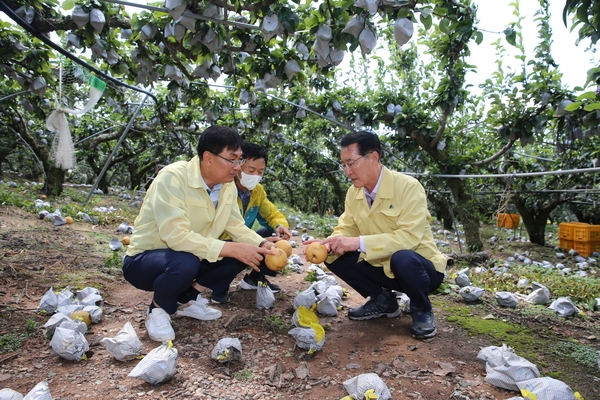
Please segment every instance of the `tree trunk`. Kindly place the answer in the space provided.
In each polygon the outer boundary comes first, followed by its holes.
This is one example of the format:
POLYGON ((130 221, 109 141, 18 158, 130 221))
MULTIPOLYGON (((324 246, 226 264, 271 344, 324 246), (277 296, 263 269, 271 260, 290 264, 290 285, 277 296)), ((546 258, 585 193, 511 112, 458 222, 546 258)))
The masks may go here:
POLYGON ((54 166, 49 166, 51 167, 46 167, 47 173, 46 185, 47 189, 47 193, 53 196, 58 196, 62 193, 63 189, 63 185, 65 178, 65 170, 63 170, 54 166))
POLYGON ((3 170, 2 166, 5 162, 8 156, 16 149, 17 145, 14 134, 6 129, 0 129, 0 177, 4 176, 3 175, 3 170))
MULTIPOLYGON (((88 164, 94 173, 95 175, 94 182, 101 172, 103 168, 97 164, 95 158, 89 155, 86 159, 88 164)), ((96 189, 100 189, 104 194, 108 193, 108 184, 106 176, 106 172, 99 181, 96 189)), ((110 167, 113 165, 109 165, 109 169, 110 167)))
POLYGON ((346 191, 343 190, 340 182, 333 177, 332 174, 326 174, 325 176, 332 186, 334 190, 334 200, 332 205, 334 209, 333 211, 337 215, 341 215, 345 202, 346 191))
POLYGON ((545 245, 545 230, 550 212, 555 208, 542 208, 530 209, 527 205, 525 200, 519 196, 515 195, 512 200, 518 211, 528 233, 530 242, 539 245, 545 245))
POLYGON ((558 206, 570 200, 572 196, 561 196, 553 197, 545 196, 544 200, 535 201, 536 199, 530 196, 526 199, 517 193, 513 194, 512 201, 516 207, 522 219, 529 236, 530 241, 535 244, 541 245, 545 245, 545 230, 550 213, 558 206))
MULTIPOLYGON (((456 218, 462 223, 465 233, 465 239, 469 252, 483 251, 483 243, 481 239, 479 230, 480 226, 480 222, 476 212, 476 205, 472 204, 474 200, 472 195, 465 184, 461 179, 453 178, 449 178, 444 181, 450 189, 456 204, 455 208, 456 212, 456 218)), ((440 151, 435 146, 432 146, 428 138, 423 135, 412 132, 411 137, 421 148, 427 152, 436 163, 443 164, 447 159, 447 155, 440 151)))
POLYGON ((448 203, 442 199, 438 198, 435 194, 431 193, 428 196, 428 200, 434 210, 434 214, 437 219, 442 221, 444 229, 452 231, 454 228, 454 221, 448 203))
POLYGON ((470 210, 475 208, 470 204, 472 199, 464 183, 459 179, 451 178, 446 181, 449 187, 457 204, 456 211, 458 215, 458 219, 462 224, 464 228, 466 243, 469 251, 481 251, 483 248, 483 243, 481 239, 479 230, 480 226, 480 222, 476 214, 470 210))

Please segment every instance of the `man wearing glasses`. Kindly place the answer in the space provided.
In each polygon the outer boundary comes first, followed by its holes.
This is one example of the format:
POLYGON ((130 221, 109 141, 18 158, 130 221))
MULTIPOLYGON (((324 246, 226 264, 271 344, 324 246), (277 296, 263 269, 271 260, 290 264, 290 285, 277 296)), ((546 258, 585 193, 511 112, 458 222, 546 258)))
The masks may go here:
POLYGON ((412 336, 419 339, 433 338, 437 333, 429 294, 437 289, 443 280, 447 259, 436 247, 430 226, 430 216, 423 187, 416 179, 388 169, 381 164, 382 149, 377 135, 367 131, 358 131, 345 136, 341 142, 341 154, 342 168, 354 185, 348 189, 345 201, 345 210, 331 236, 321 242, 331 251, 326 264, 329 269, 365 298, 370 298, 363 306, 349 309, 348 318, 355 320, 365 320, 385 316, 392 319, 400 314, 399 305, 392 290, 404 292, 411 300, 412 323, 411 328, 412 336))
POLYGON ((244 161, 242 157, 242 139, 234 129, 215 125, 208 128, 201 134, 197 147, 197 155, 188 161, 179 161, 164 167, 155 178, 146 195, 135 223, 135 229, 123 263, 124 278, 138 289, 153 292, 153 298, 147 313, 146 326, 150 339, 161 342, 174 339, 175 335, 169 316, 175 314, 203 320, 211 320, 221 317, 221 311, 208 307, 208 300, 201 297, 200 292, 203 286, 212 289, 212 303, 224 303, 229 301, 228 292, 229 286, 235 277, 248 266, 259 272, 269 271, 263 260, 265 254, 275 254, 271 249, 274 245, 246 226, 237 206, 237 190, 234 179, 244 161), (218 238, 226 232, 234 241, 223 241, 218 238))

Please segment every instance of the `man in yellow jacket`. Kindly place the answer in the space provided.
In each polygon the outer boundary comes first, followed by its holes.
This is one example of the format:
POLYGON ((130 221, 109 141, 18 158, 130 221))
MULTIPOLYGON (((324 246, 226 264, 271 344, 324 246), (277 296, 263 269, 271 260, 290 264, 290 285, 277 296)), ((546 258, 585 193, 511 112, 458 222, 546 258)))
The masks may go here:
POLYGON ((354 320, 363 320, 385 316, 392 319, 400 314, 399 305, 392 290, 404 292, 411 300, 412 323, 411 330, 413 337, 421 339, 434 337, 437 333, 431 304, 428 295, 437 289, 443 281, 447 260, 438 250, 434 242, 430 224, 431 217, 427 207, 426 195, 422 186, 416 179, 388 169, 381 164, 382 148, 377 135, 367 131, 358 131, 345 136, 341 142, 341 156, 342 168, 354 185, 348 189, 345 201, 345 208, 331 236, 323 241, 331 254, 326 263, 328 268, 364 297, 369 299, 363 306, 350 309, 347 316, 354 320))
MULTIPOLYGON (((245 161, 235 178, 238 194, 237 203, 246 225, 251 229, 257 220, 261 227, 256 232, 263 237, 272 242, 282 239, 291 239, 288 222, 285 217, 268 198, 263 186, 259 183, 264 175, 267 166, 268 156, 266 149, 259 145, 245 141, 242 148, 245 161)), ((259 272, 253 270, 248 274, 239 283, 240 288, 247 290, 256 290, 259 282, 265 282, 274 293, 281 291, 279 286, 267 280, 264 275, 259 272)), ((274 277, 277 273, 269 270, 266 274, 274 277)), ((229 240, 229 236, 225 234, 222 238, 229 240)))
POLYGON ((189 161, 179 161, 162 168, 150 186, 135 222, 135 229, 123 263, 123 272, 125 279, 138 289, 153 292, 153 299, 147 312, 146 326, 150 339, 157 341, 173 340, 175 336, 170 320, 170 315, 176 314, 203 320, 210 320, 221 317, 221 311, 209 307, 199 293, 203 286, 212 289, 212 303, 227 303, 229 285, 238 274, 249 266, 258 271, 268 271, 263 259, 266 254, 276 254, 270 249, 275 246, 246 226, 237 206, 237 190, 234 179, 244 162, 242 155, 242 139, 234 129, 213 125, 205 130, 200 136, 197 148, 197 155, 189 161), (226 232, 233 241, 224 241, 218 238, 226 232))

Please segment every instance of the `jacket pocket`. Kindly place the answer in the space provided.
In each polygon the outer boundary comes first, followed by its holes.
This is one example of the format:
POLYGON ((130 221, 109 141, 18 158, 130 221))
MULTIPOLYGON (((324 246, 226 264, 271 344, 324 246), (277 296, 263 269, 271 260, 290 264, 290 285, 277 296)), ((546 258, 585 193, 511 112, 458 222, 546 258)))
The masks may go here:
POLYGON ((400 214, 400 208, 398 207, 394 207, 393 205, 389 205, 388 208, 383 208, 387 206, 383 205, 381 210, 378 212, 386 217, 394 220, 398 218, 400 214))

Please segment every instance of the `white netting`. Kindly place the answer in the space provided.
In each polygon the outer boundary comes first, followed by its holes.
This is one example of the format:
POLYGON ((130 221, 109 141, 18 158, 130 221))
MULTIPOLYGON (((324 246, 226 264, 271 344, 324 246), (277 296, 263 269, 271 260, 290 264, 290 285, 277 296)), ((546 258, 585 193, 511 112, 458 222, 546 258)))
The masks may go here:
POLYGON ((46 124, 48 129, 56 132, 52 145, 51 152, 52 157, 58 167, 66 170, 74 167, 76 163, 74 147, 67 119, 65 113, 83 115, 93 108, 101 97, 106 86, 104 82, 92 75, 88 75, 82 67, 71 64, 61 64, 59 70, 59 86, 55 102, 55 109, 47 119, 46 124))

